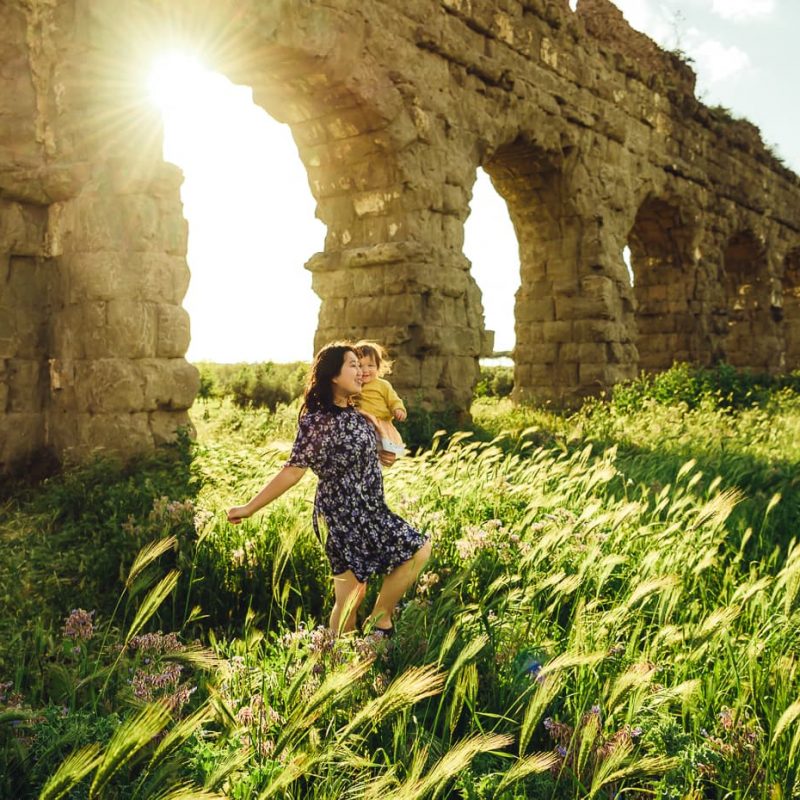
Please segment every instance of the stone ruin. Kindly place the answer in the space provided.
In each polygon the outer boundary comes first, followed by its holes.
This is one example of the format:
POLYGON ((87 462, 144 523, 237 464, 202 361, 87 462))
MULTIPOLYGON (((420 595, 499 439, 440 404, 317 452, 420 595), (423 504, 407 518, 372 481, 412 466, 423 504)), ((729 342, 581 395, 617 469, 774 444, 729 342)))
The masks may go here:
POLYGON ((573 13, 565 0, 7 0, 0 11, 0 472, 48 450, 62 460, 81 459, 100 449, 129 454, 168 441, 186 418, 199 384, 196 369, 185 361, 190 321, 180 305, 189 281, 178 169, 162 162, 160 118, 146 95, 146 75, 156 54, 186 48, 235 82, 252 87, 255 102, 291 129, 327 234, 324 252, 309 256, 314 289, 322 300, 315 345, 335 338, 368 337, 383 341, 396 357, 394 383, 411 404, 468 409, 480 358, 492 352, 492 334, 484 329, 481 296, 461 247, 476 170, 482 166, 507 204, 519 243, 522 282, 516 297, 515 398, 565 405, 647 370, 662 370, 678 359, 707 365, 720 361, 769 373, 800 368, 800 183, 763 144, 755 126, 703 105, 694 96, 694 74, 682 60, 631 29, 608 0, 581 0, 573 13), (621 253, 629 247, 635 279, 633 287, 621 253))

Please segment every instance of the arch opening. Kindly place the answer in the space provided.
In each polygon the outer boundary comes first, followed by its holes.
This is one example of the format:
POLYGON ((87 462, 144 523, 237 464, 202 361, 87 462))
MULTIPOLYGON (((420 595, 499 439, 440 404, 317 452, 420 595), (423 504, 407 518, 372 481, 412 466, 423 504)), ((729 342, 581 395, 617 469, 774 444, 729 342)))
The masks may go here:
POLYGON ((506 203, 493 186, 490 177, 482 168, 478 168, 470 202, 470 214, 464 226, 464 253, 471 263, 471 274, 481 293, 485 333, 492 337, 492 353, 481 358, 481 377, 475 391, 476 395, 507 396, 513 389, 513 353, 515 344, 514 305, 520 282, 519 259, 519 248, 506 203))
POLYGON ((682 222, 679 209, 667 201, 653 197, 646 200, 640 207, 628 236, 629 260, 628 268, 635 299, 637 336, 636 343, 639 355, 639 371, 659 371, 667 369, 676 361, 689 361, 692 355, 691 336, 694 318, 690 315, 691 283, 687 272, 690 262, 691 231, 682 222))
POLYGON ((486 330, 494 333, 494 343, 491 361, 511 366, 515 342, 514 315, 514 299, 519 287, 519 246, 506 203, 493 186, 490 177, 483 169, 478 168, 470 205, 470 214, 464 226, 464 252, 471 263, 471 274, 481 290, 486 330))
POLYGON ((311 277, 301 265, 324 245, 324 226, 314 218, 315 203, 308 186, 308 178, 288 128, 254 103, 250 87, 236 86, 224 76, 206 69, 196 61, 175 54, 157 60, 150 78, 151 91, 164 120, 164 158, 180 167, 185 175, 181 195, 189 229, 187 258, 191 276, 183 306, 191 317, 192 335, 186 358, 191 361, 239 362, 307 360, 311 357, 320 301, 311 290, 311 277))

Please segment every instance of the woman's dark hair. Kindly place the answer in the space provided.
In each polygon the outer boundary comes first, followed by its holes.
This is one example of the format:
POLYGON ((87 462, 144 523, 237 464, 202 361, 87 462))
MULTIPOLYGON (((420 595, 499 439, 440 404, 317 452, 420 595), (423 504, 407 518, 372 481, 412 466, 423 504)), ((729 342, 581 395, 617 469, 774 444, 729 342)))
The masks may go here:
POLYGON ((348 342, 334 342, 323 346, 317 353, 308 376, 303 402, 300 412, 301 417, 305 414, 321 410, 332 411, 338 408, 333 401, 333 387, 332 380, 339 375, 342 369, 346 353, 351 352, 357 356, 357 352, 352 344, 348 342))

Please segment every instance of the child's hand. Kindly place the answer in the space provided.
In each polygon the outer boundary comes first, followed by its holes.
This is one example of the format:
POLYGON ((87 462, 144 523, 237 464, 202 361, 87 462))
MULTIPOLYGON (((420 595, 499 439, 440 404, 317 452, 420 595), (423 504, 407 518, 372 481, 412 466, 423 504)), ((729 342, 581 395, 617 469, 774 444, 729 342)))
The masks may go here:
POLYGON ((407 416, 406 410, 402 408, 398 408, 394 410, 393 415, 396 420, 401 422, 406 420, 407 416))

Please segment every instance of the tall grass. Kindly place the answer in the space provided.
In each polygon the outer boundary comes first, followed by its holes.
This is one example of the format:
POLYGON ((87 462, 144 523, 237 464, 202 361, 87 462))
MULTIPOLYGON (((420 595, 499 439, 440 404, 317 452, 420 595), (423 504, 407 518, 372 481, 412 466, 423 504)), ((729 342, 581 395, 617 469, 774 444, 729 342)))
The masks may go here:
MULTIPOLYGON (((358 635, 334 638, 320 624, 331 608, 330 580, 321 547, 309 530, 314 481, 309 477, 260 516, 234 528, 224 521, 224 508, 255 491, 289 454, 292 412, 240 411, 225 403, 198 404, 192 507, 171 518, 159 493, 131 524, 146 540, 139 556, 127 557, 118 589, 136 595, 105 612, 107 639, 100 650, 124 653, 119 664, 143 667, 126 644, 137 634, 168 625, 184 644, 157 665, 183 663, 197 690, 166 718, 156 705, 127 706, 125 681, 114 682, 93 705, 84 691, 61 720, 89 719, 87 733, 49 751, 67 759, 42 774, 30 762, 56 736, 60 698, 33 668, 30 654, 0 699, 0 729, 6 762, 24 766, 14 791, 53 796, 73 774, 75 795, 149 796, 152 777, 164 766, 162 788, 235 797, 337 798, 342 797, 584 798, 613 796, 787 798, 800 792, 800 549, 796 541, 799 401, 784 389, 760 404, 732 409, 707 402, 668 404, 646 398, 635 412, 613 404, 592 404, 569 418, 485 401, 473 410, 486 442, 469 433, 436 437, 430 448, 384 472, 389 505, 433 536, 432 560, 400 611, 392 641, 358 635), (197 636, 211 653, 189 644, 197 636), (116 757, 131 755, 115 772, 116 757)), ((40 628, 37 657, 75 673, 58 630, 40 628)), ((114 658, 98 657, 89 642, 86 663, 104 679, 114 658)), ((15 531, 25 524, 25 503, 5 513, 15 531)))

